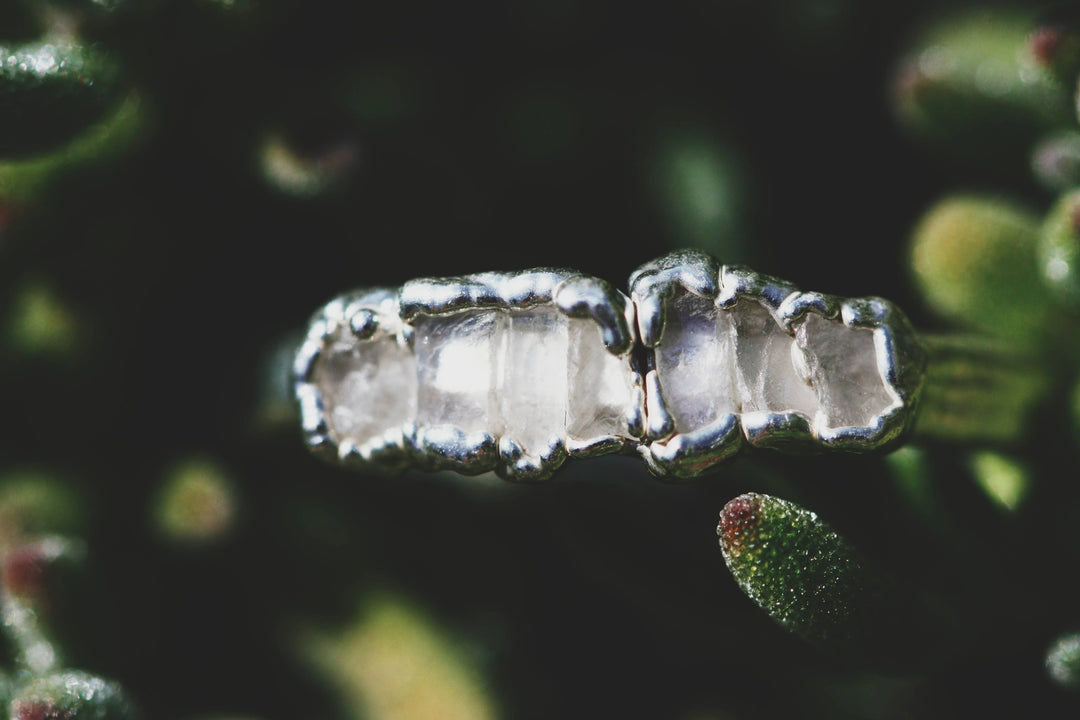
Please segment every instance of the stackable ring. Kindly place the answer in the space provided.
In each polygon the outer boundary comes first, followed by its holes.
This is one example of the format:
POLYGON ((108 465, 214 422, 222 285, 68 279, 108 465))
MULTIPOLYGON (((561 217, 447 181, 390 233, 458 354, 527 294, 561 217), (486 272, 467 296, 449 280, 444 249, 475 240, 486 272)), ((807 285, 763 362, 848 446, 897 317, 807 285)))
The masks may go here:
POLYGON ((544 479, 567 459, 619 452, 640 454, 654 474, 679 478, 700 476, 746 447, 796 453, 825 451, 876 452, 900 444, 913 426, 926 371, 927 352, 900 309, 877 297, 849 299, 799 290, 790 283, 737 266, 723 266, 702 253, 682 251, 646 263, 631 275, 628 296, 601 279, 570 270, 548 268, 409 281, 399 288, 368 288, 334 298, 315 314, 294 360, 293 383, 307 445, 321 456, 364 471, 393 471, 411 467, 474 474, 492 471, 507 479, 544 479))

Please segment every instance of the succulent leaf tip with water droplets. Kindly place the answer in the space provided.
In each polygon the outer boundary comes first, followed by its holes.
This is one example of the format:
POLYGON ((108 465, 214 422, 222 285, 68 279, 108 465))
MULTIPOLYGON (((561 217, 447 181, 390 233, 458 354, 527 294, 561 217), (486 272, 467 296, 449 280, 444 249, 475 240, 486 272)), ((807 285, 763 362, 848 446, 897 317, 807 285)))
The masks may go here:
POLYGON ((814 513, 788 501, 762 494, 748 493, 732 499, 721 511, 717 528, 720 547, 727 565, 740 588, 781 626, 811 641, 847 641, 855 636, 858 605, 863 596, 866 584, 863 569, 852 547, 814 513))

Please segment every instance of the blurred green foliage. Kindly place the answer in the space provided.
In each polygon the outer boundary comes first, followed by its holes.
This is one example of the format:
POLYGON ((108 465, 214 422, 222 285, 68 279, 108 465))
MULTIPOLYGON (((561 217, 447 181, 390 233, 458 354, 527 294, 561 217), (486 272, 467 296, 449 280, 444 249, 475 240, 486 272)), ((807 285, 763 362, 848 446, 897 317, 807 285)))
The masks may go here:
POLYGON ((1017 509, 1024 499, 1030 488, 1031 478, 1022 464, 1002 454, 990 451, 982 451, 971 455, 972 469, 976 481, 993 501, 1006 510, 1012 511, 1017 509))
POLYGON ((1078 271, 1080 264, 1080 229, 1077 225, 1080 220, 1080 195, 1074 190, 1062 194, 1046 218, 1041 231, 1038 253, 1040 268, 1052 292, 1056 293, 1062 302, 1074 309, 1080 309, 1080 279, 1078 271))
POLYGON ((926 138, 934 140, 943 151, 957 153, 980 164, 1015 163, 1029 151, 1032 142, 1048 130, 1067 126, 1073 120, 1066 81, 1046 67, 1044 58, 1032 51, 1033 30, 1038 27, 1039 15, 1024 6, 1002 7, 988 4, 974 9, 966 8, 935 20, 915 43, 901 67, 894 88, 898 113, 905 124, 926 138))
POLYGON ((441 717, 447 720, 490 720, 498 716, 489 692, 467 649, 451 640, 405 598, 380 592, 365 601, 366 606, 359 619, 332 633, 307 632, 301 641, 302 651, 340 690, 353 708, 351 715, 358 718, 378 717, 388 720, 406 720, 441 717))
POLYGON ((62 42, 35 42, 16 46, 0 45, 0 78, 4 91, 0 96, 0 113, 5 121, 5 131, 0 142, 0 155, 7 157, 38 154, 73 136, 81 129, 100 118, 114 101, 120 87, 118 67, 97 46, 62 42))
POLYGON ((1000 198, 982 197, 957 197, 944 200, 925 214, 914 232, 911 263, 925 301, 935 312, 957 323, 990 333, 1010 342, 1026 346, 1047 342, 1056 328, 1050 293, 1038 272, 1037 253, 1040 220, 1036 214, 1000 198))
POLYGON ((1075 689, 1080 683, 1080 636, 1075 633, 1069 633, 1055 640, 1047 655, 1046 662, 1047 670, 1052 680, 1065 687, 1075 689))
POLYGON ((237 505, 233 483, 221 468, 211 461, 203 459, 192 459, 178 465, 172 469, 162 483, 154 509, 153 524, 166 539, 179 544, 199 544, 213 542, 224 538, 232 529, 236 521, 237 505))

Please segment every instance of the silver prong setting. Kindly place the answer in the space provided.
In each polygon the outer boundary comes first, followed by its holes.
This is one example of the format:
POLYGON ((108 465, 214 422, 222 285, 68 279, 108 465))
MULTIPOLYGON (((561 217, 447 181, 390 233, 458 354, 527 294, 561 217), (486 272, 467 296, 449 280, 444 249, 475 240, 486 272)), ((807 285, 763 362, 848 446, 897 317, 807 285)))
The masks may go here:
POLYGON ((291 367, 305 443, 317 454, 358 470, 394 471, 409 467, 474 475, 492 471, 506 479, 532 481, 548 479, 566 460, 619 452, 640 454, 654 473, 680 479, 705 474, 747 447, 792 453, 823 451, 871 452, 891 448, 911 429, 925 371, 925 353, 906 317, 890 302, 875 297, 846 299, 797 289, 792 283, 739 266, 722 266, 705 254, 682 250, 647 263, 632 274, 628 297, 601 279, 557 268, 411 280, 398 289, 375 288, 332 299, 312 320, 291 367))
POLYGON ((664 315, 666 302, 679 287, 700 297, 715 298, 717 294, 717 280, 720 267, 712 257, 696 251, 680 251, 657 259, 642 266, 632 273, 630 280, 630 296, 636 308, 639 332, 642 344, 647 348, 654 348, 661 340, 665 320, 664 315))
POLYGON ((673 417, 667 410, 658 375, 655 369, 650 369, 645 376, 645 401, 647 426, 646 431, 646 437, 652 441, 662 441, 672 436, 675 432, 675 425, 673 417))
POLYGON ((568 317, 593 320, 601 330, 604 346, 614 355, 623 355, 630 351, 636 339, 632 313, 628 312, 629 304, 625 295, 611 287, 606 281, 588 276, 579 275, 564 280, 554 291, 552 300, 557 308, 568 317))
POLYGON ((808 312, 814 312, 826 318, 833 319, 840 313, 841 300, 834 296, 816 292, 793 292, 782 301, 778 309, 778 321, 790 334, 794 334, 795 330, 793 326, 803 320, 808 312))
MULTIPOLYGON (((691 301, 685 285, 669 280, 686 276, 673 266, 681 255, 648 263, 635 277, 647 281, 630 289, 636 304, 650 307, 651 325, 641 324, 652 336, 653 369, 646 377, 647 443, 655 448, 646 454, 652 471, 692 476, 709 469, 744 445, 796 453, 831 450, 870 452, 889 447, 911 427, 921 376, 921 351, 902 314, 891 304, 879 298, 840 299, 827 294, 802 292, 791 283, 738 266, 719 267, 714 302, 717 309, 717 360, 705 362, 728 367, 734 379, 717 381, 714 374, 702 392, 722 393, 711 407, 721 409, 721 415, 710 421, 708 413, 672 406, 673 381, 687 382, 671 373, 694 372, 680 360, 685 351, 666 347, 665 328, 679 316, 672 308, 681 301, 690 316, 677 322, 699 334, 687 335, 685 329, 675 333, 670 343, 709 343, 702 306, 691 301), (815 352, 813 335, 822 320, 838 342, 842 335, 859 341, 856 367, 862 368, 861 382, 881 385, 873 394, 874 414, 833 417, 837 403, 850 402, 843 397, 843 381, 831 389, 815 352), (739 437, 716 431, 715 424, 726 430, 735 424, 743 429, 739 437), (735 330, 725 330, 723 313, 730 313, 735 330), (788 376, 781 386, 771 385, 779 379, 777 373, 788 376), (763 319, 766 310, 772 322, 763 319), (815 329, 803 329, 809 322, 815 329)), ((695 384, 673 394, 700 404, 695 384)), ((833 371, 844 366, 826 359, 833 371)))

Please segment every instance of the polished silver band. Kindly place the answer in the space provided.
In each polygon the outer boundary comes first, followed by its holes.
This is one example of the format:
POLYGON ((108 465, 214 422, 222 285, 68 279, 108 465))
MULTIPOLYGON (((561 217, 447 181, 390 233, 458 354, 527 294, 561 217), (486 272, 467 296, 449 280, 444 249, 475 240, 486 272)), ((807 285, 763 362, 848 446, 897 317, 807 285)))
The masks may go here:
POLYGON ((700 476, 746 447, 793 453, 828 451, 873 452, 897 446, 912 430, 927 369, 927 350, 897 307, 879 298, 846 299, 800 290, 786 282, 736 266, 724 266, 698 252, 677 252, 648 263, 632 273, 628 296, 601 280, 570 270, 544 268, 512 273, 484 273, 462 277, 412 280, 399 288, 366 289, 337 297, 317 312, 295 357, 293 385, 308 446, 321 456, 364 471, 393 471, 411 467, 474 474, 492 471, 507 479, 549 478, 566 459, 618 452, 640 454, 654 474, 676 478, 700 476))

